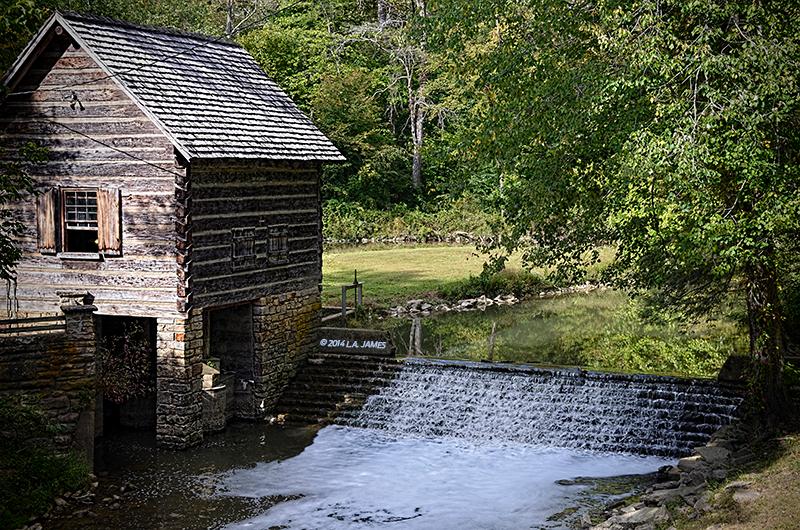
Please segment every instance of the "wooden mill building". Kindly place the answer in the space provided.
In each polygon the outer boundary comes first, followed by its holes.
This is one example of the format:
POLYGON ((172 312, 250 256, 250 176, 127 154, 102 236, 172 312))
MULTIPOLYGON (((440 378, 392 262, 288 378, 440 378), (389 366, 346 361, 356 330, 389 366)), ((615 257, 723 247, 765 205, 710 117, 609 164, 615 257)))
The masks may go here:
POLYGON ((75 14, 56 13, 47 21, 3 79, 7 93, 0 113, 0 147, 11 158, 29 141, 49 149, 46 160, 31 167, 38 194, 10 207, 26 225, 16 284, 8 286, 9 312, 21 315, 57 313, 60 289, 93 293, 101 330, 118 329, 122 316, 144 324, 151 334, 157 369, 155 419, 157 441, 163 446, 186 447, 202 440, 202 360, 214 356, 235 379, 236 416, 262 418, 316 342, 320 304, 321 262, 320 165, 342 159, 342 155, 240 46, 228 41, 75 14))

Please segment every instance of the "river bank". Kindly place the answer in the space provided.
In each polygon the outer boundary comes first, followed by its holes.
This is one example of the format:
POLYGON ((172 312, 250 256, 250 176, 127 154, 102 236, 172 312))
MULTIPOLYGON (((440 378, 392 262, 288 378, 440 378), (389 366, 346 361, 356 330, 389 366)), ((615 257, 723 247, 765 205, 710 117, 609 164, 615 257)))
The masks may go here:
MULTIPOLYGON (((592 521, 584 521, 583 527, 595 530, 648 530, 657 529, 692 530, 710 529, 717 530, 800 529, 800 428, 795 417, 794 423, 767 430, 760 422, 740 422, 720 429, 705 446, 697 447, 693 455, 678 460, 676 465, 662 469, 662 477, 642 494, 628 497, 610 505, 592 521)), ((800 392, 794 388, 795 404, 800 404, 800 392)))

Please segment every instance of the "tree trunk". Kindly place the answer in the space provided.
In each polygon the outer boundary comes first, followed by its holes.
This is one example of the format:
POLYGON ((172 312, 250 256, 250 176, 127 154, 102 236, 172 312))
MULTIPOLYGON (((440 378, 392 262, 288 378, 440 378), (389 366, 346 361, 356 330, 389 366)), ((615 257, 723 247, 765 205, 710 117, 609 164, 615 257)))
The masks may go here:
POLYGON ((232 38, 234 25, 233 23, 234 15, 234 0, 226 0, 226 18, 225 33, 227 38, 232 38))
POLYGON ((783 418, 788 411, 788 399, 782 377, 785 348, 781 311, 779 303, 776 273, 773 265, 757 264, 750 267, 745 271, 746 281, 747 311, 751 354, 753 358, 755 371, 753 379, 755 396, 771 418, 783 418))
POLYGON ((379 26, 383 27, 389 20, 390 11, 388 6, 385 0, 377 0, 377 15, 379 26))
POLYGON ((416 190, 421 189, 422 183, 422 149, 424 141, 425 100, 423 95, 426 79, 424 72, 419 73, 419 85, 414 93, 409 89, 409 105, 411 132, 413 148, 412 161, 412 184, 416 190))
POLYGON ((421 189, 422 181, 422 147, 423 141, 422 125, 423 120, 422 117, 423 113, 419 110, 417 110, 417 114, 414 118, 415 125, 412 130, 413 144, 412 171, 412 182, 415 189, 417 190, 421 189))

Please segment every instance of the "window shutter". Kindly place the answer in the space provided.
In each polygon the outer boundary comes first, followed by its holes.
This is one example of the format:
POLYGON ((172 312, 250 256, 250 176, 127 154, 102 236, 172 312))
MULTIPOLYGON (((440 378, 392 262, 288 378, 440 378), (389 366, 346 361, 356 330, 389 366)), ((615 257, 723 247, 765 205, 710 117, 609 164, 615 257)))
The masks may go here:
POLYGON ((57 211, 58 189, 52 188, 37 197, 37 219, 38 241, 39 251, 43 254, 55 254, 57 250, 56 246, 57 234, 57 211))
POLYGON ((122 254, 121 213, 121 194, 119 189, 98 189, 97 193, 98 213, 98 248, 100 253, 109 256, 119 256, 122 254))

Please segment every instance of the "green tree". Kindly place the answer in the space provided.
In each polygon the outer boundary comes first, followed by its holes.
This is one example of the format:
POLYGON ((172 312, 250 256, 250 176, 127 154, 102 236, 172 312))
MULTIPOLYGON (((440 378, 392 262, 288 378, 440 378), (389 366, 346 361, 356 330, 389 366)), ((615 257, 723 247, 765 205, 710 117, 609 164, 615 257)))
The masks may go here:
POLYGON ((691 314, 707 313, 734 288, 744 291, 757 387, 766 404, 779 413, 785 404, 780 375, 785 346, 778 292, 785 271, 781 267, 800 234, 800 169, 798 162, 800 107, 800 7, 776 1, 715 0, 553 1, 512 3, 498 0, 477 5, 443 1, 437 14, 445 36, 483 46, 472 67, 482 73, 472 88, 475 99, 464 152, 477 154, 486 161, 499 160, 508 173, 503 201, 511 236, 503 239, 508 251, 521 246, 529 263, 555 266, 563 275, 576 277, 597 257, 592 248, 601 243, 612 243, 618 249, 607 279, 631 291, 656 290, 661 302, 691 314))
POLYGON ((21 256, 21 251, 16 240, 25 230, 25 224, 8 205, 18 201, 29 195, 34 193, 34 186, 28 172, 28 164, 44 161, 46 157, 46 150, 28 141, 12 157, 7 153, 0 151, 0 280, 13 281, 16 277, 14 270, 17 263, 21 256))

